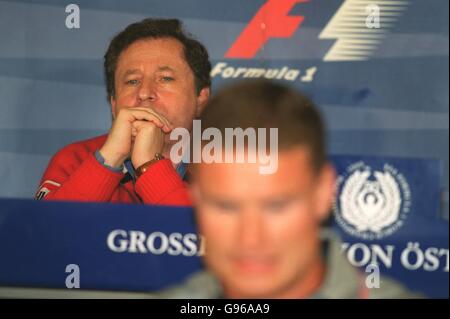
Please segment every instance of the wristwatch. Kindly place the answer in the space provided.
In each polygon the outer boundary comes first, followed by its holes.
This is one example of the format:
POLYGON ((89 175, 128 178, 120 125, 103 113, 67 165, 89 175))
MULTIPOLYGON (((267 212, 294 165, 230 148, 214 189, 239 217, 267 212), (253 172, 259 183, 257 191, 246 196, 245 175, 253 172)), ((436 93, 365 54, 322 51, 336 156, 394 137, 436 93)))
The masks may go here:
POLYGON ((149 167, 158 161, 164 159, 164 158, 160 153, 156 153, 154 158, 151 160, 143 164, 136 169, 135 168, 135 173, 136 177, 140 177, 142 175, 147 171, 149 167))

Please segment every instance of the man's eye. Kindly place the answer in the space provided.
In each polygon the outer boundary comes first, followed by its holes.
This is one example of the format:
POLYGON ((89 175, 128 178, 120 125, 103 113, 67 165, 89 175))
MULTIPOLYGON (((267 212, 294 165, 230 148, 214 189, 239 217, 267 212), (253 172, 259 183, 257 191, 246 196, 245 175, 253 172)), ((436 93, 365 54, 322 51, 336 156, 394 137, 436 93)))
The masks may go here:
POLYGON ((174 81, 174 78, 173 77, 165 76, 160 79, 164 82, 169 82, 174 81))
POLYGON ((220 203, 215 203, 216 208, 221 211, 226 212, 231 212, 236 210, 237 209, 236 205, 231 204, 233 203, 218 202, 220 203))
POLYGON ((280 212, 282 211, 288 206, 289 202, 287 201, 275 201, 277 202, 272 202, 267 204, 266 207, 267 210, 271 212, 280 212))
POLYGON ((131 79, 133 80, 130 80, 126 81, 126 84, 131 85, 137 85, 139 82, 139 80, 131 79))

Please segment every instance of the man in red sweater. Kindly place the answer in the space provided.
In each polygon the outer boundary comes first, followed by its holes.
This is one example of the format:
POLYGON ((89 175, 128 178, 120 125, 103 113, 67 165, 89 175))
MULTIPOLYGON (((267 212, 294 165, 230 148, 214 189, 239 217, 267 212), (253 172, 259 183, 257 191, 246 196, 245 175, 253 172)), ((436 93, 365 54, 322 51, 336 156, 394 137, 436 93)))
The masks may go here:
POLYGON ((209 98, 211 81, 210 74, 211 66, 207 52, 204 46, 184 33, 180 21, 173 19, 146 19, 140 22, 132 24, 113 38, 104 57, 104 69, 108 94, 113 118, 112 126, 108 134, 72 144, 61 149, 51 160, 41 180, 35 199, 128 203, 139 203, 169 205, 190 205, 190 200, 183 180, 185 164, 175 165, 169 160, 170 148, 176 141, 169 140, 169 134, 174 128, 181 127, 192 130, 192 120, 200 115, 209 98))

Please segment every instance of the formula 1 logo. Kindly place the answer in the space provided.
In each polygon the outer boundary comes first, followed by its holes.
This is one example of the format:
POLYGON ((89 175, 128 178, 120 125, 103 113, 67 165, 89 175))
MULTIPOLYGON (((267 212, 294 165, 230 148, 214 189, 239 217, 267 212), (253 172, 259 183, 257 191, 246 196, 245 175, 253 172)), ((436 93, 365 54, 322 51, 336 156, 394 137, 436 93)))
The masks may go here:
MULTIPOLYGON (((380 1, 362 0, 345 0, 337 11, 319 35, 319 39, 330 40, 335 40, 335 42, 324 57, 323 61, 356 61, 367 60, 378 47, 387 32, 393 27, 395 22, 407 7, 409 1, 387 0, 380 1)), ((226 53, 225 58, 252 59, 271 38, 291 38, 308 18, 304 16, 290 16, 289 13, 296 4, 310 2, 315 0, 269 0, 263 4, 226 53)))
POLYGON ((307 2, 310 0, 268 0, 259 10, 238 38, 225 55, 228 58, 239 58, 248 59, 253 58, 265 43, 271 38, 290 38, 301 24, 304 20, 304 16, 288 16, 289 11, 293 8, 296 3, 307 2))

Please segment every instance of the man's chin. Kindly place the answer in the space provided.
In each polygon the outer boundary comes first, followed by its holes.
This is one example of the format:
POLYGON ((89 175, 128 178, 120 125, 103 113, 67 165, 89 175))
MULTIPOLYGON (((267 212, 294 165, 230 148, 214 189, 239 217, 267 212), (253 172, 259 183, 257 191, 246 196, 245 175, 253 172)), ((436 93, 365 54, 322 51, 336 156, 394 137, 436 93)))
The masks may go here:
POLYGON ((229 281, 227 286, 225 283, 225 290, 227 295, 230 295, 231 298, 247 298, 251 299, 268 298, 273 298, 276 290, 276 286, 271 278, 239 278, 235 277, 229 281))

